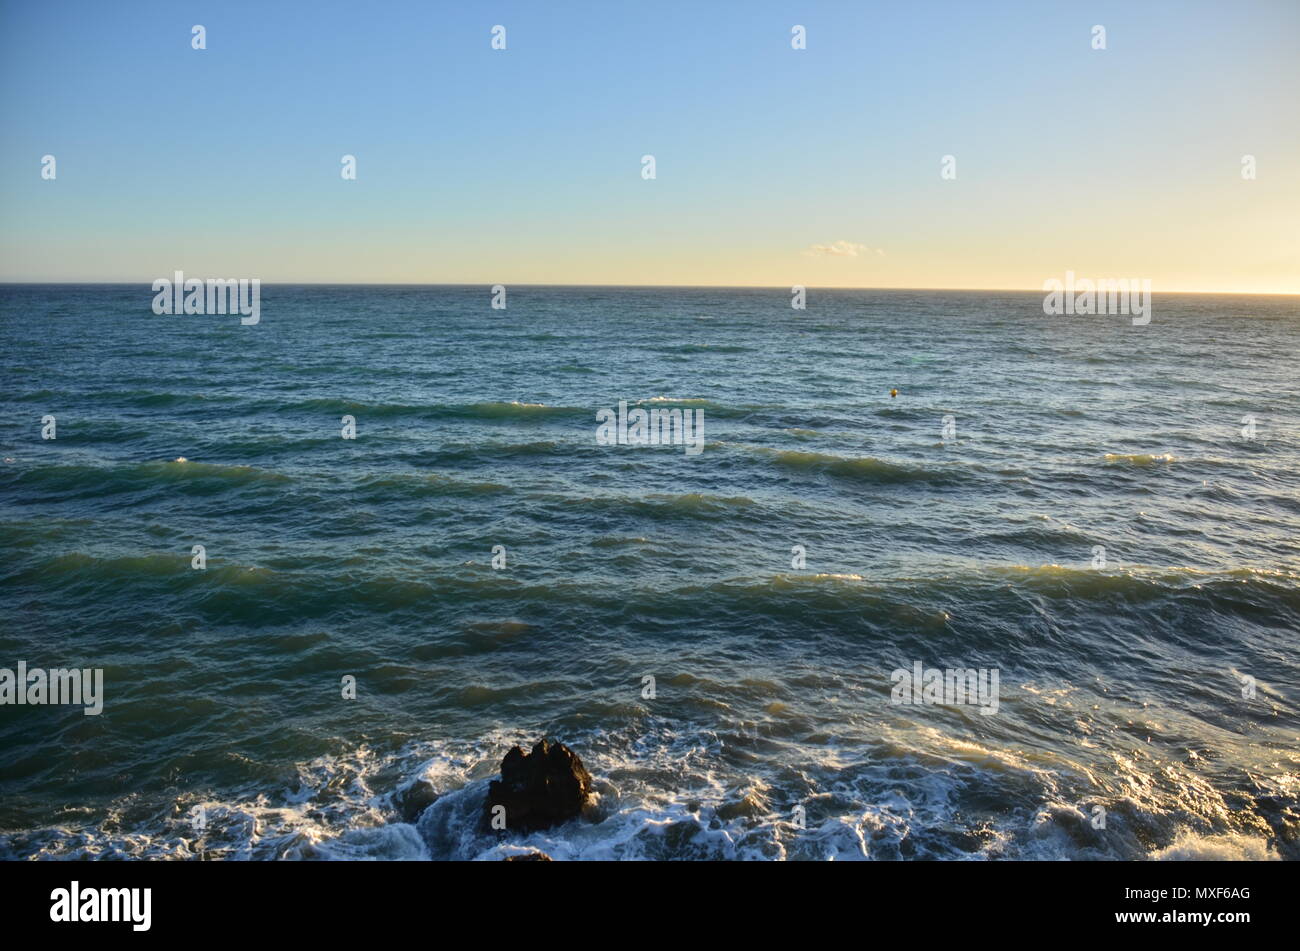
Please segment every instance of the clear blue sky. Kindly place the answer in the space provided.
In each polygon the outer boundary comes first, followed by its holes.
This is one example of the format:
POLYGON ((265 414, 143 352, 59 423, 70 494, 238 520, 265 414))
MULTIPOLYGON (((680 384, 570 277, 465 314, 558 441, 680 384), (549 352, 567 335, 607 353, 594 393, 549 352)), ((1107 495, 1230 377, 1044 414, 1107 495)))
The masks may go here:
POLYGON ((1158 289, 1300 291, 1300 2, 690 3, 192 2, 2 2, 0 6, 0 280, 151 280, 180 268, 195 276, 249 276, 265 280, 1035 287, 1069 268, 1087 276, 1152 277, 1158 289), (339 178, 341 155, 357 156, 357 181, 339 178), (808 50, 790 49, 791 25, 807 26, 808 50), (507 26, 508 50, 489 48, 492 25, 507 26), (640 156, 656 155, 658 179, 641 180, 640 156), (939 179, 942 155, 957 156, 957 180, 939 179), (1241 180, 1241 155, 1257 156, 1258 179, 1241 180), (190 49, 191 25, 207 27, 207 50, 190 49), (1107 50, 1090 49, 1092 25, 1107 27, 1107 50), (40 159, 56 156, 58 179, 42 181, 40 159), (851 254, 814 252, 842 241, 851 254))

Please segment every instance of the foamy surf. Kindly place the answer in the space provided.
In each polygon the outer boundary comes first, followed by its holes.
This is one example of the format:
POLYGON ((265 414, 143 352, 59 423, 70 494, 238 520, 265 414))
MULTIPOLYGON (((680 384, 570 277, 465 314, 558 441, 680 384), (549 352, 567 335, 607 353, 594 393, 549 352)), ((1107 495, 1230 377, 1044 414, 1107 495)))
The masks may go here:
MULTIPOLYGON (((1280 858, 1276 844, 1248 816, 1241 829, 1198 830, 1177 820, 1177 795, 1143 804, 1117 788, 1114 795, 1086 795, 1071 804, 1059 763, 1035 761, 1018 752, 959 740, 933 728, 897 735, 865 751, 784 744, 789 768, 762 780, 726 757, 723 736, 688 737, 662 727, 633 735, 583 735, 584 756, 595 781, 595 796, 583 816, 548 831, 504 836, 484 831, 480 821, 488 782, 512 737, 499 732, 486 741, 450 744, 415 743, 385 756, 367 748, 302 764, 294 784, 234 801, 186 796, 154 815, 117 809, 99 828, 56 828, 0 837, 0 856, 76 859, 118 857, 193 860, 427 860, 492 861, 538 849, 556 860, 743 860, 1054 859, 1259 860, 1280 858), (985 799, 990 783, 1003 786, 1004 801, 1024 804, 991 815, 971 816, 971 797, 985 799), (1107 811, 1107 830, 1097 830, 1094 820, 1100 807, 1107 811)), ((1233 813, 1224 807, 1219 822, 1231 826, 1233 813)))

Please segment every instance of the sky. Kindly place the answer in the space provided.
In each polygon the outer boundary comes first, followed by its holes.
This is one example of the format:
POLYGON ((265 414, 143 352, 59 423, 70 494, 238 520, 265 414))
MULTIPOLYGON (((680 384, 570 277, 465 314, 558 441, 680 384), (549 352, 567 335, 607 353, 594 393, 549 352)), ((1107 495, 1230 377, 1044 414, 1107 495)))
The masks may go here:
POLYGON ((509 283, 860 287, 1041 288, 1049 278, 1146 279, 1162 291, 1300 293, 1300 0, 1089 2, 675 2, 317 2, 0 0, 0 281, 142 281, 172 275, 331 283, 509 283), (341 177, 343 155, 356 156, 356 180, 341 177), (506 27, 506 50, 491 49, 493 26, 506 27), (806 50, 791 49, 793 26, 806 27, 806 50), (191 48, 193 25, 206 28, 206 50, 191 48), (655 156, 655 179, 642 178, 642 155, 655 156), (1105 26, 1106 49, 1093 49, 1093 26, 1105 26), (43 156, 54 155, 56 178, 42 178, 43 156), (1255 179, 1242 178, 1244 155, 1254 156, 1255 179), (945 155, 954 157, 956 178, 941 177, 945 155))

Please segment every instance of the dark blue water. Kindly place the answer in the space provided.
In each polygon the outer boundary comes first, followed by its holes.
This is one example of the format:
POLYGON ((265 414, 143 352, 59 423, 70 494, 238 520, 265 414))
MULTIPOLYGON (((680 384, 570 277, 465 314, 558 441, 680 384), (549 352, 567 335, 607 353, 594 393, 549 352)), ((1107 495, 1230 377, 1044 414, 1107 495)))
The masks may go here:
POLYGON ((154 316, 148 286, 0 286, 0 666, 102 668, 103 713, 88 717, 78 705, 0 705, 0 856, 481 857, 534 845, 559 858, 1295 857, 1300 827, 1297 630, 1300 625, 1300 305, 1294 297, 1158 296, 1149 326, 1109 316, 1045 317, 1040 294, 814 290, 800 313, 785 290, 509 288, 508 309, 492 311, 487 287, 263 287, 259 325, 228 316, 154 316), (547 733, 570 743, 595 776, 601 799, 589 815, 552 832, 497 841, 475 827, 485 784, 509 746, 547 733), (891 671, 915 665, 999 671, 996 713, 967 704, 895 704, 891 671), (702 410, 704 447, 599 445, 597 411, 629 408, 702 410), (439 797, 416 818, 412 789, 439 797))

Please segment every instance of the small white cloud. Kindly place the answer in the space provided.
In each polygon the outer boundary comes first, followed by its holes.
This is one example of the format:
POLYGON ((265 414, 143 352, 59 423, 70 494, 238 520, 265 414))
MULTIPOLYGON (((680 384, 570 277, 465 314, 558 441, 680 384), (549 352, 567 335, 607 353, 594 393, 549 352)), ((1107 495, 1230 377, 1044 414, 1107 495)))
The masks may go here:
POLYGON ((841 240, 828 245, 814 245, 803 253, 807 256, 823 256, 856 257, 870 253, 884 255, 883 249, 873 249, 863 244, 841 240))

